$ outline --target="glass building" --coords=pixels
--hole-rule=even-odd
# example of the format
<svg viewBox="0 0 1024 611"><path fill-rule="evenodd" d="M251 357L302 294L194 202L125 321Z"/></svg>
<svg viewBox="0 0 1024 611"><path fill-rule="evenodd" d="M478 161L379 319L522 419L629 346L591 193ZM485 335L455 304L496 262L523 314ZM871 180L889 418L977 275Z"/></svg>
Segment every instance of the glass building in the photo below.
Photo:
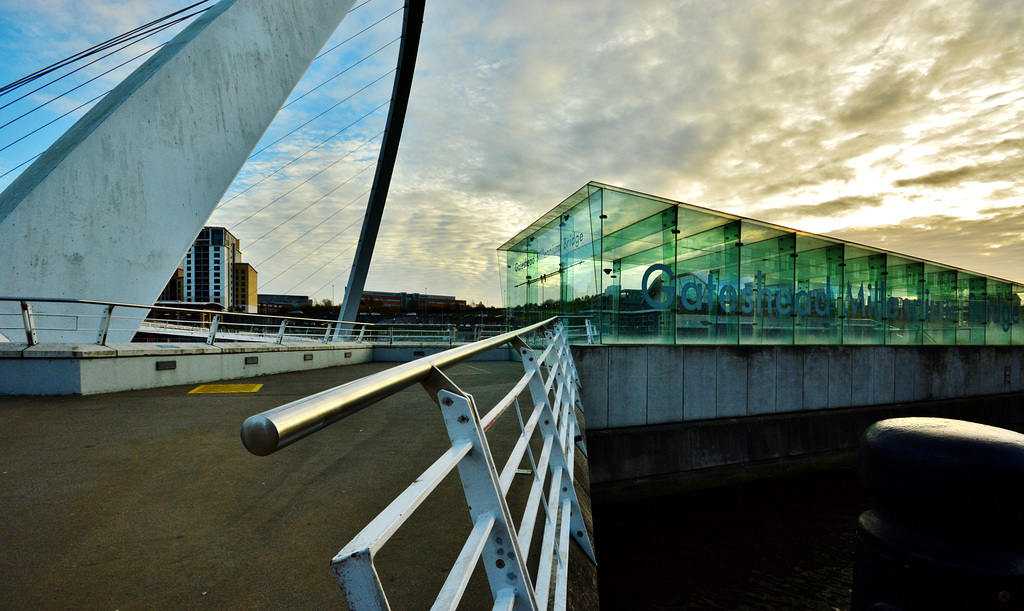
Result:
<svg viewBox="0 0 1024 611"><path fill-rule="evenodd" d="M499 248L505 304L516 327L555 315L587 317L603 344L928 345L1024 345L1021 309L1024 285L908 256L593 182L586 185Z"/></svg>

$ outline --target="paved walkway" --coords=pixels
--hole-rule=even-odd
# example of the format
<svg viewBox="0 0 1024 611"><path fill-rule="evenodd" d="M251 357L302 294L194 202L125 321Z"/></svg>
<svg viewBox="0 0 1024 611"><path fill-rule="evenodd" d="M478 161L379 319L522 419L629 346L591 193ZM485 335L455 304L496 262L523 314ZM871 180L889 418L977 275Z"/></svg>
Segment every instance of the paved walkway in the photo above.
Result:
<svg viewBox="0 0 1024 611"><path fill-rule="evenodd" d="M265 609L345 607L328 565L333 555L448 447L440 414L421 388L411 388L268 457L249 455L239 440L239 427L247 416L391 366L379 363L268 376L231 383L263 383L255 394L187 394L195 385L81 397L0 397L0 609ZM403 530L386 545L377 562L394 609L419 608L438 591L471 526L457 475L452 473ZM510 362L469 362L448 370L449 376L474 396L483 411L500 399L522 373L522 365ZM489 435L494 453L503 457L502 432L518 426L514 418L503 418ZM467 608L479 608L489 592L479 567ZM408 562L417 570L400 575L397 566Z"/></svg>

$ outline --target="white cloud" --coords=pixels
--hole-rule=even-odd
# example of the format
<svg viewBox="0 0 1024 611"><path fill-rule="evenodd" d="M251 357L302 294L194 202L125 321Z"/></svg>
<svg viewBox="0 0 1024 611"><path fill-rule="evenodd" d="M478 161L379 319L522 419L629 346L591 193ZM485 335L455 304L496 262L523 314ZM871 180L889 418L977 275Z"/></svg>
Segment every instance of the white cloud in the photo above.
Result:
<svg viewBox="0 0 1024 611"><path fill-rule="evenodd" d="M983 263L1007 276L1019 263L1021 236L1016 214L1024 203L1021 161L1024 137L1024 17L1015 3L947 0L888 3L849 1L539 2L473 3L433 0L428 4L409 115L367 289L430 291L498 304L500 297L495 247L591 179L814 231L825 231L935 259ZM349 202L358 190L327 198L253 245L253 241L357 171L355 160L341 163L237 228L247 259L258 262L308 230L309 235L259 268L262 282L303 257L307 258L267 289L282 290L325 265L296 291L306 293L344 281L352 250L327 263L353 243L359 224L330 240L363 213L356 204L317 229L310 228ZM229 226L288 191L359 139L347 134L223 206L213 220ZM395 44L381 62L363 66L284 111L264 139L271 142L394 61ZM341 126L339 116L253 160L230 193L236 193ZM296 91L305 92L361 56L355 50L322 59ZM123 2L103 5L122 17L122 30L152 18L148 4ZM42 7L57 25L89 19L80 3L50 3ZM399 17L390 17L389 26L370 30L360 48L368 52L388 43L397 31ZM359 101L360 108L389 94L390 76L380 90ZM370 23L370 10L345 25L355 31ZM86 27L79 35L93 42L110 35ZM364 139L380 131L380 121L358 131ZM0 15L15 21L23 10L0 9Z"/></svg>

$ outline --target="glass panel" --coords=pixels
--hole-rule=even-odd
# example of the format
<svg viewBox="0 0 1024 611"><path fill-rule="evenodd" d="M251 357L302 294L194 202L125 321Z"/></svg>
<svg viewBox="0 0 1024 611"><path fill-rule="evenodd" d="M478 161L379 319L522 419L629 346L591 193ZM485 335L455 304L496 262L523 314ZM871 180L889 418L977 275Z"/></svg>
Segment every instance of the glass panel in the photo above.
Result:
<svg viewBox="0 0 1024 611"><path fill-rule="evenodd" d="M923 343L927 345L952 345L956 343L957 312L956 271L951 269L932 264L925 264L925 289L926 311L925 320L923 324Z"/></svg>
<svg viewBox="0 0 1024 611"><path fill-rule="evenodd" d="M1011 335L1011 344L1018 345L1024 344L1024 325L1021 320L1024 310L1024 285L1015 284L1012 286L1011 307L1011 320L1012 324Z"/></svg>
<svg viewBox="0 0 1024 611"><path fill-rule="evenodd" d="M737 344L741 295L738 269L740 225L738 220L728 224L685 237L679 233L679 239L675 240L676 258L677 315L675 322L676 342L684 344Z"/></svg>
<svg viewBox="0 0 1024 611"><path fill-rule="evenodd" d="M846 283L844 302L843 344L852 344L879 345L884 343L884 334L885 328L882 313L883 280L886 269L886 254L846 245L844 275Z"/></svg>
<svg viewBox="0 0 1024 611"><path fill-rule="evenodd" d="M676 228L676 207L640 196L605 189L602 194L604 215L602 243L602 270L605 274L606 300L610 302L611 314L606 328L602 330L604 343L670 343L674 342L673 321L674 271L672 266L675 256L673 232Z"/></svg>
<svg viewBox="0 0 1024 611"><path fill-rule="evenodd" d="M956 345L985 345L985 302L987 290L986 278L962 271L957 271L957 308Z"/></svg>
<svg viewBox="0 0 1024 611"><path fill-rule="evenodd" d="M1009 345L1011 341L1011 335L1013 323L1014 297L1011 284L988 278L987 285L987 296L985 322L987 323L985 333L986 345Z"/></svg>
<svg viewBox="0 0 1024 611"><path fill-rule="evenodd" d="M807 312L796 317L794 324L794 344L841 344L842 334L841 316L843 309L842 289L843 281L843 247L839 244L832 244L815 249L799 252L795 260L796 289L795 299L798 304L803 304L805 300L810 299L810 308L802 306ZM802 236L798 236L798 248L803 245Z"/></svg>
<svg viewBox="0 0 1024 611"><path fill-rule="evenodd" d="M573 317L591 317L593 322L597 322L601 306L601 264L600 253L601 243L600 194L595 193L564 213L559 223L561 243L561 315ZM574 320L572 325L583 325L582 320Z"/></svg>
<svg viewBox="0 0 1024 611"><path fill-rule="evenodd" d="M924 263L911 261L904 258L890 255L884 283L886 299L884 305L883 319L886 328L885 343L896 345L919 345L923 343L924 296L925 282Z"/></svg>
<svg viewBox="0 0 1024 611"><path fill-rule="evenodd" d="M610 189L603 189L603 207L606 217L603 230L606 237L632 225L639 220L655 215L669 208L676 208L673 205L634 194L622 192Z"/></svg>
<svg viewBox="0 0 1024 611"><path fill-rule="evenodd" d="M791 233L753 243L743 242L740 248L740 275L744 288L742 297L744 302L740 310L741 317L740 344L793 344L794 317L813 311L813 304L808 294L795 292L796 235ZM748 222L743 220L743 235L751 234L746 229Z"/></svg>

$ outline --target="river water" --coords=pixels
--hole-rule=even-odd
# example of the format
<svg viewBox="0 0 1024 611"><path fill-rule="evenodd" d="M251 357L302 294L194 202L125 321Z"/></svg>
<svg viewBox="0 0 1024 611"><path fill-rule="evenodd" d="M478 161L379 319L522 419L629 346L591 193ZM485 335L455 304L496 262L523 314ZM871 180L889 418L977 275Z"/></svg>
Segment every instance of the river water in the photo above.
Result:
<svg viewBox="0 0 1024 611"><path fill-rule="evenodd" d="M871 507L871 501L852 469L800 476L685 494L668 498L594 507L601 606L606 610L773 610L847 611L850 601L857 515Z"/></svg>

